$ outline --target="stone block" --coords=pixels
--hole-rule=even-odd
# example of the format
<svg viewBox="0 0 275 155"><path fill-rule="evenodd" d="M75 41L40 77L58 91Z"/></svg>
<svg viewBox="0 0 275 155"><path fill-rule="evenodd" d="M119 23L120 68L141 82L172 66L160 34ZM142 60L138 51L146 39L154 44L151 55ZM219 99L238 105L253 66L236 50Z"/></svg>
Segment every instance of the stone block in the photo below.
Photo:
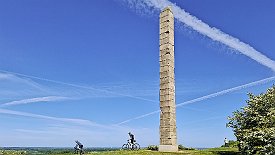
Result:
<svg viewBox="0 0 275 155"><path fill-rule="evenodd" d="M178 145L159 145L159 151L162 152L178 152Z"/></svg>

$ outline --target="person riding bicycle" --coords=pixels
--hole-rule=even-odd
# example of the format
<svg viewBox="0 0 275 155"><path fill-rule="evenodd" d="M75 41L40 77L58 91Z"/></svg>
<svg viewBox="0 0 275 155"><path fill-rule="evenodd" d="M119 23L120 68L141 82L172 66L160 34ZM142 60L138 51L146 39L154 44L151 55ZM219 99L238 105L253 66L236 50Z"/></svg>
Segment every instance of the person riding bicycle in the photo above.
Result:
<svg viewBox="0 0 275 155"><path fill-rule="evenodd" d="M83 144L81 144L78 140L74 141L76 142L76 146L74 147L75 151L75 153L76 153L80 152L78 153L83 154L84 153L83 148L84 147Z"/></svg>
<svg viewBox="0 0 275 155"><path fill-rule="evenodd" d="M130 137L130 143L133 144L134 144L135 141L134 136L131 132L128 133Z"/></svg>
<svg viewBox="0 0 275 155"><path fill-rule="evenodd" d="M136 141L134 136L135 135L130 132L128 133L130 138L127 140L127 143L122 145L122 150L139 150L140 148L140 146Z"/></svg>

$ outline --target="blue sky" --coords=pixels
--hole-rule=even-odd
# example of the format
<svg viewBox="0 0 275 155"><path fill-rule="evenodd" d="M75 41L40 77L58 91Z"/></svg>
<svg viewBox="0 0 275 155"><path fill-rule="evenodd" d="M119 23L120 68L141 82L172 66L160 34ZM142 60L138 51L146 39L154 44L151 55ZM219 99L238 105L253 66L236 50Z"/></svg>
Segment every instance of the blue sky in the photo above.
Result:
<svg viewBox="0 0 275 155"><path fill-rule="evenodd" d="M159 27L158 17L160 10L145 5L134 0L85 0L81 1L73 0L46 1L26 0L0 0L0 146L73 146L76 138L88 147L99 146L121 146L127 139L129 130L135 134L138 142L143 146L159 143L159 113L154 114L119 125L123 121L159 110L158 96L159 86L159 51L158 47ZM241 53L237 50L229 47L202 34L176 19L175 30L175 55L176 99L177 104L234 87L275 76L274 71ZM275 22L272 18L275 13L275 2L271 0L260 2L254 0L232 1L172 0L177 6L211 26L246 43L270 59L274 60ZM244 106L248 91L257 94L263 92L274 84L274 80L212 98L182 106L177 108L177 121L178 143L191 147L213 147L222 145L224 138L235 139L232 130L226 127L227 116L231 115L233 111Z"/></svg>

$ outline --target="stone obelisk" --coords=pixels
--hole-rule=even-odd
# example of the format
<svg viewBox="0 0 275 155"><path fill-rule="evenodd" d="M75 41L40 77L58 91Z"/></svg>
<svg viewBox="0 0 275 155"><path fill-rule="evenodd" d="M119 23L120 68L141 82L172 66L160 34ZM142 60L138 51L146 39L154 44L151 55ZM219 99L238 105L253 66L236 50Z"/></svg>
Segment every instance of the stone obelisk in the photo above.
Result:
<svg viewBox="0 0 275 155"><path fill-rule="evenodd" d="M160 51L160 91L159 95L160 103L160 111L161 109L160 118L160 140L159 151L166 152L174 152L178 151L177 139L176 126L176 121L175 98L175 89L174 66L174 18L171 7L166 7L160 14L160 47L159 45Z"/></svg>

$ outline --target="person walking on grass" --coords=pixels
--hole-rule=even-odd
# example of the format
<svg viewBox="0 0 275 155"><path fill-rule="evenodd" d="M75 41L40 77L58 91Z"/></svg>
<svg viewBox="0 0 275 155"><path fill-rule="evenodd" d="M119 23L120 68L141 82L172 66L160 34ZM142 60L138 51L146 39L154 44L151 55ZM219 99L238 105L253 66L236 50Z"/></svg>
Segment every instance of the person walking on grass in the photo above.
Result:
<svg viewBox="0 0 275 155"><path fill-rule="evenodd" d="M224 141L224 145L225 147L229 147L229 142L227 138L225 138Z"/></svg>

